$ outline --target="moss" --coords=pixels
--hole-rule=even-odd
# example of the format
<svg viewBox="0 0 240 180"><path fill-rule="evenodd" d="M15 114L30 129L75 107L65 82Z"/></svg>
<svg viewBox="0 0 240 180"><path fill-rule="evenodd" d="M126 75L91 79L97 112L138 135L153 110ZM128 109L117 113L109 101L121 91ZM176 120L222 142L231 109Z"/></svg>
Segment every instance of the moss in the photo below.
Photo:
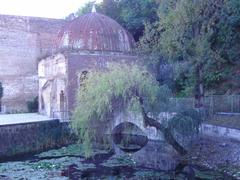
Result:
<svg viewBox="0 0 240 180"><path fill-rule="evenodd" d="M71 145L68 145L70 146L59 148L61 149L56 149L41 153L35 156L42 158L52 157L56 157L73 156L82 156L83 154L83 150L81 145L79 144L75 144Z"/></svg>
<svg viewBox="0 0 240 180"><path fill-rule="evenodd" d="M32 167L32 168L36 170L43 169L50 169L48 170L54 169L58 169L62 166L60 164L56 164L49 162L41 162L37 163L34 163Z"/></svg>
<svg viewBox="0 0 240 180"><path fill-rule="evenodd" d="M221 179L222 179L222 175L216 171L202 171L196 170L195 173L195 177L198 178L206 180Z"/></svg>
<svg viewBox="0 0 240 180"><path fill-rule="evenodd" d="M162 178L160 179L168 180L172 179L170 175L166 173L162 172L158 172L149 170L150 171L143 170L139 170L141 171L137 171L134 175L135 175L135 178L140 179L157 179L155 178L159 179Z"/></svg>
<svg viewBox="0 0 240 180"><path fill-rule="evenodd" d="M35 156L40 158L57 157L74 156L79 157L84 157L85 153L84 150L84 146L81 144L73 144L68 146L60 148L61 149L56 149L44 152L37 155ZM109 153L107 152L109 151L105 150L94 149L92 155L98 154Z"/></svg>

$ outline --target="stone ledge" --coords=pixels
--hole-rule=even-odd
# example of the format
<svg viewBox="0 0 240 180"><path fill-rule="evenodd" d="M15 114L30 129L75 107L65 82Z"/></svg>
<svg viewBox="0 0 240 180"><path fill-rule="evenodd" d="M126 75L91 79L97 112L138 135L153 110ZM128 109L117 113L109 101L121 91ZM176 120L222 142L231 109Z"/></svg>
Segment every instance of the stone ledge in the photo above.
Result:
<svg viewBox="0 0 240 180"><path fill-rule="evenodd" d="M10 125L21 124L25 124L39 122L43 122L57 120L55 119L49 118L48 116L44 116L36 113L25 113L21 114L0 114L0 126Z"/></svg>
<svg viewBox="0 0 240 180"><path fill-rule="evenodd" d="M231 128L218 126L215 125L205 124L206 123L202 124L201 129L202 130L200 130L202 134L215 137L221 137L233 139L240 141L240 130Z"/></svg>

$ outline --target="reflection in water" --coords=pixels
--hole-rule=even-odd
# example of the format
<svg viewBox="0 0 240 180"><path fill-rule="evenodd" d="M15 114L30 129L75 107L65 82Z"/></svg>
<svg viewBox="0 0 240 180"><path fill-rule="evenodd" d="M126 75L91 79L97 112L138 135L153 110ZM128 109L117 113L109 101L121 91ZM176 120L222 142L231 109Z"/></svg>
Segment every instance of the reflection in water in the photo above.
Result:
<svg viewBox="0 0 240 180"><path fill-rule="evenodd" d="M118 147L125 152L133 153L134 152L138 151L144 147L147 143L148 142L148 138L145 134L139 127L134 124L130 122L123 122L114 128L111 135L111 138L114 144L118 145L116 146Z"/></svg>
<svg viewBox="0 0 240 180"><path fill-rule="evenodd" d="M142 149L147 144L148 140L147 136L137 135L132 135L126 134L120 133L122 134L113 134L112 137L113 143L120 149L125 152L129 153L133 153L138 151ZM117 148L116 149L117 151Z"/></svg>
<svg viewBox="0 0 240 180"><path fill-rule="evenodd" d="M81 144L75 144L59 149L52 150L28 157L27 159L12 160L11 162L0 163L0 179L45 179L51 179L55 180L60 179L66 180L69 179L73 180L86 179L130 179L134 180L149 179L161 179L165 180L170 179L184 180L189 179L230 180L231 178L215 171L201 168L191 165L184 165L180 164L176 161L177 157L173 149L162 142L152 141L148 141L148 143L140 150L134 153L126 153L119 149L117 145L114 146L115 151L107 152L109 151L94 148L93 156L89 158L84 158L83 155L84 151L82 151L83 147Z"/></svg>
<svg viewBox="0 0 240 180"><path fill-rule="evenodd" d="M176 153L173 148L170 147L170 145L164 142L160 141L148 141L148 143L143 148L136 152L131 154L131 157L138 167L139 166L140 166L148 168L166 170L174 170L176 167L178 163L177 161L178 157ZM118 148L118 146L115 146L115 150L116 154L124 155L124 152Z"/></svg>
<svg viewBox="0 0 240 180"><path fill-rule="evenodd" d="M177 165L177 155L173 148L167 143L163 141L149 141L147 137L142 130L135 125L134 124L125 122L117 126L113 131L112 136L112 140L114 145L114 149L117 154L122 155L126 153L131 157L132 161L138 166L149 168L165 170L174 170Z"/></svg>
<svg viewBox="0 0 240 180"><path fill-rule="evenodd" d="M190 165L182 165L177 161L178 157L175 151L167 144L163 142L157 141L149 141L143 148L138 151L134 153L125 152L120 149L118 145L114 146L115 153L110 155L102 154L92 158L86 160L82 163L91 163L96 165L91 168L83 170L79 170L76 166L71 166L63 171L62 170L62 175L74 180L77 179L131 179L135 180L144 179L160 179L158 180L177 179L179 180L190 179L188 180L197 179L203 180L208 179L216 179L220 180L231 179L231 178L217 172L210 170Z"/></svg>

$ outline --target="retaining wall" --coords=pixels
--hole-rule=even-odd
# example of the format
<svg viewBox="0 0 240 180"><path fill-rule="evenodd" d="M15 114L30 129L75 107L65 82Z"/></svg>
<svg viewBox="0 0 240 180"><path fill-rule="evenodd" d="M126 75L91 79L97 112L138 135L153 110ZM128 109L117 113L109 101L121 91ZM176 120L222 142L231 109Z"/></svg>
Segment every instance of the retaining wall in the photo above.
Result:
<svg viewBox="0 0 240 180"><path fill-rule="evenodd" d="M240 130L238 129L229 128L225 127L218 126L207 124L202 124L201 131L202 134L215 137L221 137L234 139L240 141Z"/></svg>
<svg viewBox="0 0 240 180"><path fill-rule="evenodd" d="M4 159L16 156L21 156L21 155L34 153L47 150L69 144L72 140L70 130L67 123L60 123L59 120L52 120L48 121L29 123L18 124L6 125L0 125L0 160L4 160Z"/></svg>

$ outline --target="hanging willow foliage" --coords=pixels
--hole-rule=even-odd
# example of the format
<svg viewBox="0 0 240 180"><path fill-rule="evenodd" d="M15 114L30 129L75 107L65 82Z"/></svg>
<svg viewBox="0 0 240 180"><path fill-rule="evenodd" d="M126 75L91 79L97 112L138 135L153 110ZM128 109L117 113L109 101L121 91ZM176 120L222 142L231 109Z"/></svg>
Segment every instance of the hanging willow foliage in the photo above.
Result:
<svg viewBox="0 0 240 180"><path fill-rule="evenodd" d="M199 127L202 122L202 119L198 112L192 109L188 110L179 111L172 119L170 119L168 123L168 127L173 131L175 131L179 133L184 136L191 136L191 135L199 132Z"/></svg>
<svg viewBox="0 0 240 180"><path fill-rule="evenodd" d="M73 114L72 126L78 136L82 141L86 149L86 155L90 155L91 151L91 141L95 139L97 135L94 127L97 125L104 126L109 114L112 114L114 110L114 106L117 102L121 102L123 105L123 111L129 111L141 114L143 110L145 114L151 114L151 117L157 117L160 111L166 111L167 104L170 94L171 94L169 90L166 86L160 86L153 76L144 68L136 65L129 65L125 64L111 63L108 66L106 71L93 71L89 73L87 79L85 80L84 87L80 87L77 97L77 105ZM177 127L172 125L168 127ZM178 123L182 120L180 119Z"/></svg>

